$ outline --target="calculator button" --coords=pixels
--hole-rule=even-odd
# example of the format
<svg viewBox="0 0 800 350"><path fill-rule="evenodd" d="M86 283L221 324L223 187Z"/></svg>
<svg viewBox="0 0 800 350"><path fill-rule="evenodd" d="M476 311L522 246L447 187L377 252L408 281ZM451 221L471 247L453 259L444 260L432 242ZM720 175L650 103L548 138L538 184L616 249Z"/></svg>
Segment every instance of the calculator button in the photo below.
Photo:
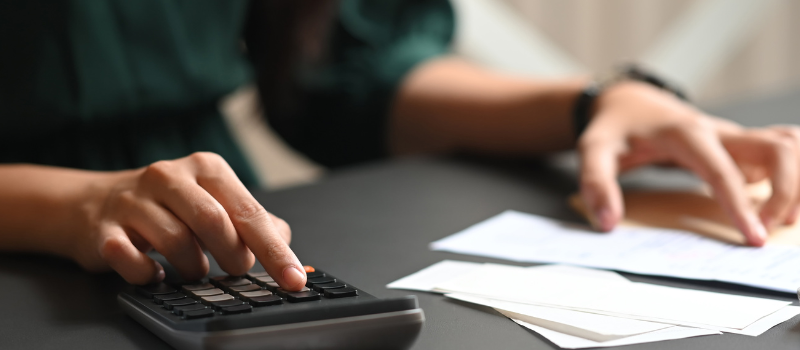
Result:
<svg viewBox="0 0 800 350"><path fill-rule="evenodd" d="M249 280L245 278L237 278L239 279L235 279L227 280L217 281L217 284L222 287L229 287L240 286L249 285L253 283Z"/></svg>
<svg viewBox="0 0 800 350"><path fill-rule="evenodd" d="M189 311L185 311L183 314L183 318L188 320L189 319L194 319L207 317L211 317L215 314L213 309L200 309L202 310Z"/></svg>
<svg viewBox="0 0 800 350"><path fill-rule="evenodd" d="M321 293L328 289L333 289L342 288L348 286L344 283L340 282L332 282L334 283L315 284L313 285L313 289Z"/></svg>
<svg viewBox="0 0 800 350"><path fill-rule="evenodd" d="M172 310L176 307L178 307L197 304L197 301L193 299L189 298L184 298L182 299L172 300L168 300L163 302L163 307L168 310Z"/></svg>
<svg viewBox="0 0 800 350"><path fill-rule="evenodd" d="M281 288L279 288L275 290L275 293L284 298L291 292L283 289ZM295 292L305 292L310 291L310 289L306 287L303 287L303 288Z"/></svg>
<svg viewBox="0 0 800 350"><path fill-rule="evenodd" d="M154 295L153 300L155 303L161 305L164 301L182 299L186 297L186 295L182 293L170 293L172 294Z"/></svg>
<svg viewBox="0 0 800 350"><path fill-rule="evenodd" d="M215 288L212 284L208 283L203 283L201 284L193 284L183 285L182 288L185 291L189 292L203 290L211 289Z"/></svg>
<svg viewBox="0 0 800 350"><path fill-rule="evenodd" d="M311 273L315 272L315 268L311 266L306 265L305 267L304 265L304 269L306 273Z"/></svg>
<svg viewBox="0 0 800 350"><path fill-rule="evenodd" d="M232 314L247 313L252 311L252 306L250 305L239 305L237 306L232 306L223 308L219 310L222 314L227 315Z"/></svg>
<svg viewBox="0 0 800 350"><path fill-rule="evenodd" d="M344 288L330 289L324 290L324 294L326 298L336 298L353 297L358 295L357 289L350 287L346 287Z"/></svg>
<svg viewBox="0 0 800 350"><path fill-rule="evenodd" d="M313 272L307 272L306 274L308 279L323 277L326 277L326 275L324 272L320 271L315 271Z"/></svg>
<svg viewBox="0 0 800 350"><path fill-rule="evenodd" d="M223 293L225 292L220 289L216 288L215 289L192 291L191 294L198 297L202 297L225 294Z"/></svg>
<svg viewBox="0 0 800 350"><path fill-rule="evenodd" d="M268 296L263 296L248 298L246 298L250 305L257 307L264 306L278 305L282 304L282 298L276 295L270 295Z"/></svg>
<svg viewBox="0 0 800 350"><path fill-rule="evenodd" d="M266 286L269 283L277 283L271 277L267 276L265 277L256 277L254 280L255 283L262 286Z"/></svg>
<svg viewBox="0 0 800 350"><path fill-rule="evenodd" d="M320 294L316 292L312 291L305 291L303 292L291 292L286 294L287 301L292 302L300 302L311 301L320 299Z"/></svg>
<svg viewBox="0 0 800 350"><path fill-rule="evenodd" d="M307 281L306 285L308 286L312 286L316 284L320 284L333 283L338 281L334 278L330 277L319 277L315 278L309 278Z"/></svg>
<svg viewBox="0 0 800 350"><path fill-rule="evenodd" d="M244 298L250 298L255 297L272 295L273 293L267 290L259 290L257 291L253 291L243 292L239 293L240 296Z"/></svg>
<svg viewBox="0 0 800 350"><path fill-rule="evenodd" d="M177 315L178 316L182 316L184 312L189 311L194 311L206 309L206 306L205 306L201 304L194 303L196 304L192 304L180 306L175 306L172 310L173 314Z"/></svg>
<svg viewBox="0 0 800 350"><path fill-rule="evenodd" d="M277 282L268 282L263 284L263 286L272 291L274 291L280 288L280 287Z"/></svg>
<svg viewBox="0 0 800 350"><path fill-rule="evenodd" d="M145 297L149 298L153 298L154 295L171 294L179 291L164 283L158 283L144 286L140 286L136 288L137 293Z"/></svg>
<svg viewBox="0 0 800 350"><path fill-rule="evenodd" d="M228 289L233 293L231 294L237 294L241 292L249 292L254 291L261 290L260 286L253 284L248 285L232 287Z"/></svg>
<svg viewBox="0 0 800 350"><path fill-rule="evenodd" d="M209 278L209 282L214 285L218 287L222 287L221 282L228 282L228 283L242 280L244 278L240 276L223 275L221 276L217 276Z"/></svg>
<svg viewBox="0 0 800 350"><path fill-rule="evenodd" d="M244 302L240 300L233 299L231 300L227 300L215 302L211 302L210 305L213 308L218 311L223 308L227 307L236 306L244 304Z"/></svg>
<svg viewBox="0 0 800 350"><path fill-rule="evenodd" d="M207 305L211 303L216 302L227 300L232 300L235 298L231 295L227 294L221 294L223 295L218 295L203 297L201 299L203 303Z"/></svg>
<svg viewBox="0 0 800 350"><path fill-rule="evenodd" d="M266 272L248 272L247 275L249 278L254 279L258 277L267 277L270 275Z"/></svg>

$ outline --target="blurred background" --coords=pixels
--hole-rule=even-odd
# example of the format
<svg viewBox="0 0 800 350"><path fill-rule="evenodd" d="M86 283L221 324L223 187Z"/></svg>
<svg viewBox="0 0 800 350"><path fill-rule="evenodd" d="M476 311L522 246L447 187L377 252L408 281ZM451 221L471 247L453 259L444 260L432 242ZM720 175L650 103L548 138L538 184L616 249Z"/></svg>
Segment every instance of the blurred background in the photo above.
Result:
<svg viewBox="0 0 800 350"><path fill-rule="evenodd" d="M451 0L456 8L458 25L453 53L512 74L536 77L556 77L592 74L605 71L622 62L639 62L686 89L694 102L704 107L722 106L740 100L761 98L800 88L800 41L795 37L800 30L800 1L791 0ZM309 161L289 148L258 118L255 93L251 87L233 93L221 106L245 152L255 165L266 188L278 189L312 182L324 175L325 169Z"/></svg>

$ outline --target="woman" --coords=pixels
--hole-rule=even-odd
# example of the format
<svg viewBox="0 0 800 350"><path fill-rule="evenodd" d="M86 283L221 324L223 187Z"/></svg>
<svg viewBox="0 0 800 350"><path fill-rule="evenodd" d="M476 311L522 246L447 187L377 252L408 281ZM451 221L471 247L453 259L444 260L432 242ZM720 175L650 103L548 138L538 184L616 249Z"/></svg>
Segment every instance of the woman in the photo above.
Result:
<svg viewBox="0 0 800 350"><path fill-rule="evenodd" d="M142 284L162 280L163 268L142 252L154 247L187 279L203 277L209 269L201 242L229 274L243 274L258 259L282 287L295 291L306 283L301 264L289 248L290 230L286 223L266 211L245 189L256 182L215 107L224 94L253 79L258 82L266 115L275 129L293 146L326 165L335 166L391 155L463 151L490 154L540 155L577 146L582 159L581 192L597 229L608 231L621 219L623 211L617 173L643 164L670 162L689 168L710 183L718 200L751 244L763 245L767 228L796 220L800 195L800 131L789 127L749 129L706 115L654 85L629 78L605 87L595 98L579 98L589 83L589 79L536 80L505 76L445 55L453 33L453 13L446 0L320 1L91 1L73 1L50 4L4 1L0 13L0 40L5 46L0 72L3 140L0 153L0 249L45 252L71 258L89 270L114 269L130 283ZM758 215L747 201L741 185L769 177L775 193ZM591 122L578 136L573 114Z"/></svg>

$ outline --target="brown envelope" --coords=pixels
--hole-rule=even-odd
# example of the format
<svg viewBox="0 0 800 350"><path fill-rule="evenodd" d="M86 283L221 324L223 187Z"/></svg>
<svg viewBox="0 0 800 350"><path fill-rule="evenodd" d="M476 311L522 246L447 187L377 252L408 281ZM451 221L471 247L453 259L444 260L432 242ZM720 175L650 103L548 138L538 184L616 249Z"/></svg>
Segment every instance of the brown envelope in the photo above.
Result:
<svg viewBox="0 0 800 350"><path fill-rule="evenodd" d="M726 242L742 245L746 242L744 238L732 224L718 204L710 195L707 189L680 191L651 191L643 190L627 191L623 194L626 211L622 226L657 227L686 230ZM780 227L770 232L769 243L775 244L800 245L800 222L793 225ZM760 207L771 193L769 183L767 181L748 186L748 191L755 206ZM585 206L576 193L569 198L570 205L586 218Z"/></svg>

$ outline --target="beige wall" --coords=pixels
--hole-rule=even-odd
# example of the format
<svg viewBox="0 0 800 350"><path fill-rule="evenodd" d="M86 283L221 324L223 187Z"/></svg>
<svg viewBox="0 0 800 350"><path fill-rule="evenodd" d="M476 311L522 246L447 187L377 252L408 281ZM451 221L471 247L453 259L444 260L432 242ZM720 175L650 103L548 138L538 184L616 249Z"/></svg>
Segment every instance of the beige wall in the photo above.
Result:
<svg viewBox="0 0 800 350"><path fill-rule="evenodd" d="M591 70L595 71L602 70L618 62L640 57L653 41L688 8L699 0L497 0L506 2L557 45ZM766 20L760 22L745 43L700 90L695 99L704 102L720 102L754 94L766 93L800 85L800 39L800 20L800 0L783 0L769 10Z"/></svg>

